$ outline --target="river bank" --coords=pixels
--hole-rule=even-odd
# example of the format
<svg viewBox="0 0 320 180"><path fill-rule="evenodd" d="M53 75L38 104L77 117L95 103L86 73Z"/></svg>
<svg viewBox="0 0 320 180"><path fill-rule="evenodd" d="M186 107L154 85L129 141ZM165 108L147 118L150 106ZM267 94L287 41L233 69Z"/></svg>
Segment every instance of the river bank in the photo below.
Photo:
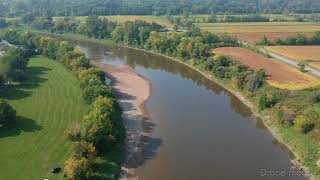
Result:
<svg viewBox="0 0 320 180"><path fill-rule="evenodd" d="M294 150L294 144L291 144L284 140L284 137L283 133L280 133L280 127L276 126L271 120L270 114L266 113L261 114L258 110L258 109L254 102L244 93L238 91L232 87L229 83L222 80L218 79L211 75L207 72L204 72L200 70L194 66L191 65L181 61L178 59L157 53L135 48L125 46L129 48L150 53L160 56L168 58L195 70L202 74L202 75L208 79L213 81L219 84L239 98L243 103L250 107L252 111L256 116L261 118L264 122L264 123L275 138L286 145L288 149L292 151L296 158L296 160L302 159L304 159L300 157L304 154L301 154ZM308 171L307 167L302 166L302 163L298 163L298 161L295 161L295 164L297 164L306 171ZM105 44L99 40L91 39L90 38L90 42L98 43L101 44ZM75 38L79 40L85 40L89 38L83 37L79 38ZM69 35L65 36L62 37L66 38L69 38L74 39L74 37L70 37ZM110 45L109 42L108 45Z"/></svg>
<svg viewBox="0 0 320 180"><path fill-rule="evenodd" d="M144 106L145 101L149 98L151 91L151 86L149 81L145 78L135 73L133 69L127 66L123 66L117 67L110 65L100 63L96 61L92 61L90 63L104 71L109 79L111 79L111 85L114 89L117 94L117 100L119 104L122 109L122 118L127 131L126 142L126 153L122 167L121 179L138 179L135 174L135 169L142 163L143 159L143 140L146 135L144 128L144 124L149 118L148 112Z"/></svg>
<svg viewBox="0 0 320 180"><path fill-rule="evenodd" d="M176 58L165 55L158 53L137 48L126 46L124 46L124 47L135 50L153 54L155 55L164 57L188 67L196 71L202 75L209 80L219 84L221 86L225 89L232 93L234 95L243 103L250 108L254 115L262 120L264 124L275 139L280 143L284 145L288 152L293 154L293 159L291 159L291 161L294 167L294 169L302 171L307 175L304 177L311 179L316 179L315 177L311 176L312 174L309 169L309 168L301 164L301 156L304 156L294 151L293 146L295 145L288 144L283 138L278 131L280 130L272 123L271 119L270 114L264 113L259 112L259 110L257 106L243 93L239 91L238 91L229 84L215 77L208 72L204 72L200 70L196 67L180 60Z"/></svg>

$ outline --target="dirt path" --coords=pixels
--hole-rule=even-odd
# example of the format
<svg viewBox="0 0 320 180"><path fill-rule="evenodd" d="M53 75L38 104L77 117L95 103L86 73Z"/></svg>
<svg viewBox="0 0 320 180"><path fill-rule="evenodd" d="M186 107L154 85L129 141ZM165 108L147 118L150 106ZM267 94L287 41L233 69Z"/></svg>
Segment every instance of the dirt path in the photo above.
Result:
<svg viewBox="0 0 320 180"><path fill-rule="evenodd" d="M145 135L144 131L144 123L148 118L148 114L144 106L144 102L149 98L150 94L150 89L151 87L149 81L145 78L135 73L133 69L127 66L123 66L117 67L110 65L99 63L95 61L91 61L92 64L99 68L103 70L111 80L111 84L117 93L118 97L117 100L123 111L122 117L127 131L126 148L126 156L123 164L122 171L120 179L138 179L135 174L135 169L143 163L143 145L142 141Z"/></svg>

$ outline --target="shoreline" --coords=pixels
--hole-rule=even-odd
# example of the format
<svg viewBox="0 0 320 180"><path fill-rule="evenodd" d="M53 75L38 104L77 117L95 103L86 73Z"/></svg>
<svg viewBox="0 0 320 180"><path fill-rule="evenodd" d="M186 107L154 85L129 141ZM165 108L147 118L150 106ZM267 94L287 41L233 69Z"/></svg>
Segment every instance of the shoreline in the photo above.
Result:
<svg viewBox="0 0 320 180"><path fill-rule="evenodd" d="M242 93L233 89L232 87L211 75L206 72L201 71L195 67L180 60L174 57L172 57L151 51L146 50L115 43L108 41L109 45L115 45L119 47L122 47L139 51L148 53L166 58L186 66L196 71L202 75L209 80L216 83L234 95L243 103L250 108L254 116L261 118L264 124L275 139L281 143L288 149L288 153L292 153L295 157L292 159L290 159L293 165L302 170L308 174L310 174L308 168L299 162L301 158L299 154L295 151L293 149L292 145L286 143L278 132L278 128L272 123L269 116L265 114L261 114L249 99ZM42 32L48 35L59 36L67 39L71 39L83 41L86 41L103 45L107 45L99 39L93 39L85 37L66 34L54 34L50 33ZM311 179L315 179L315 176L306 176L306 178Z"/></svg>
<svg viewBox="0 0 320 180"><path fill-rule="evenodd" d="M146 124L150 119L150 115L145 107L145 103L151 95L151 84L149 80L145 77L136 73L131 67L125 66L113 66L108 64L100 63L96 61L92 60L91 64L105 72L107 77L111 80L111 85L116 93L117 97L117 101L120 106L122 110L122 119L124 124L126 128L127 133L125 141L125 153L123 162L121 166L120 180L132 180L139 179L136 174L135 171L138 167L142 165L144 161L144 140L148 135L145 128Z"/></svg>
<svg viewBox="0 0 320 180"><path fill-rule="evenodd" d="M155 55L164 57L181 64L190 68L196 71L206 78L207 79L216 83L231 93L235 96L244 104L249 107L255 117L259 117L267 128L268 130L274 138L284 145L288 152L293 154L293 159L290 159L291 163L298 169L302 169L305 174L310 174L309 169L305 166L304 166L299 162L300 156L293 149L289 144L285 143L285 142L281 136L277 132L277 127L275 127L272 123L270 119L270 116L261 114L249 99L244 96L241 92L235 90L227 84L218 79L213 76L208 74L208 73L201 71L195 67L184 62L176 58L161 54L155 52L149 51L142 49L126 46L121 46L126 48L144 52L149 53ZM308 179L315 179L315 177L311 176L304 176Z"/></svg>

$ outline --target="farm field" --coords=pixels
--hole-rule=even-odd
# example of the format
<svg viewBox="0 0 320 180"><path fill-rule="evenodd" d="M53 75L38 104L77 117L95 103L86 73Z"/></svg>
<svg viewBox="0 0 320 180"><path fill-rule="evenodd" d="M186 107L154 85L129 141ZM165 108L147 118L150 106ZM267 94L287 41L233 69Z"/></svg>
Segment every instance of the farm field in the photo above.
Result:
<svg viewBox="0 0 320 180"><path fill-rule="evenodd" d="M307 88L314 87L320 85L320 80L317 79L307 74L303 73L298 70L291 67L281 62L267 58L261 55L257 54L253 52L248 49L235 47L230 47L232 48L226 47L228 48L219 48L212 51L217 54L222 54L227 56L238 62L247 66L254 69L259 69L263 68L266 72L268 77L267 78L267 82L271 85L278 88L284 89L295 90L299 90Z"/></svg>
<svg viewBox="0 0 320 180"><path fill-rule="evenodd" d="M0 146L2 149L0 153L0 179L30 179L63 179L63 173L53 175L49 170L55 165L63 166L63 162L67 157L71 151L71 143L64 137L64 131L69 128L72 124L81 120L84 114L86 108L82 99L81 91L78 80L62 65L52 60L40 56L30 59L27 71L27 80L22 84L10 85L8 89L1 93L1 98L8 100L11 105L15 108L19 117L13 128L0 130Z"/></svg>
<svg viewBox="0 0 320 180"><path fill-rule="evenodd" d="M267 36L269 40L274 40L278 38L285 38L289 36L295 35L299 33L305 34L310 36L315 32L320 30L320 24L312 23L288 22L257 22L253 23L195 23L199 28L205 31L216 33L227 33L232 35L243 41L254 43L254 42L258 42L264 37L262 36Z"/></svg>
<svg viewBox="0 0 320 180"><path fill-rule="evenodd" d="M320 69L320 46L266 46L268 47L264 47L271 52L272 52L291 59L296 61L299 62L306 60L310 60L313 61L309 63L309 65L315 68Z"/></svg>
<svg viewBox="0 0 320 180"><path fill-rule="evenodd" d="M130 15L115 15L113 16L100 16L100 17L109 19L109 20L121 22L129 21L142 20L150 23L154 22L164 26L168 28L171 28L173 25L165 18L167 17L161 16L148 16ZM88 16L78 16L77 18L82 22L84 22L87 17ZM56 20L63 17L55 17L54 19Z"/></svg>

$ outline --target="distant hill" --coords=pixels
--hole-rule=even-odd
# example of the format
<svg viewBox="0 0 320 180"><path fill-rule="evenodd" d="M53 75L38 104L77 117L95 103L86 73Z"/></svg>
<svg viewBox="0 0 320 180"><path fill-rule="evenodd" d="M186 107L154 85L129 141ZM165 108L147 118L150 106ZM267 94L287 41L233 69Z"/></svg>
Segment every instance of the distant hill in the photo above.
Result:
<svg viewBox="0 0 320 180"><path fill-rule="evenodd" d="M220 14L229 13L320 13L320 0L0 0L0 16L19 16L26 13L31 12L42 15L44 14L57 15L119 15L161 15L169 13L173 15L188 12L195 14L222 13Z"/></svg>

